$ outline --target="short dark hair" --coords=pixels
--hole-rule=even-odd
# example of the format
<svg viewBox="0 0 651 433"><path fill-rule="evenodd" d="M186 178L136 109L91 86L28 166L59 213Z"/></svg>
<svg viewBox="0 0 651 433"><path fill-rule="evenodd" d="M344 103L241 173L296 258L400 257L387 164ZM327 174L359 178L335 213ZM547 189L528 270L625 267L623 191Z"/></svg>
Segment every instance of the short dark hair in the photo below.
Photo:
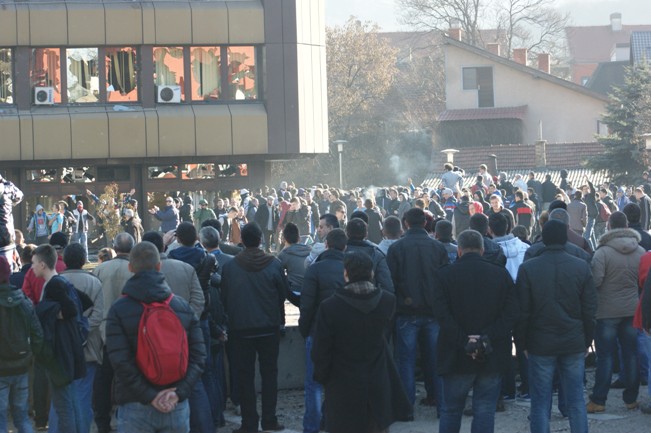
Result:
<svg viewBox="0 0 651 433"><path fill-rule="evenodd" d="M503 236L507 234L508 222L506 217L501 213L494 213L489 216L489 226L492 232L497 236Z"/></svg>
<svg viewBox="0 0 651 433"><path fill-rule="evenodd" d="M262 231L259 225L255 222L252 222L245 224L241 231L241 236L242 242L245 247L259 247L262 241Z"/></svg>
<svg viewBox="0 0 651 433"><path fill-rule="evenodd" d="M123 232L116 235L113 242L113 249L118 253L129 253L135 245L135 241L132 235L125 232Z"/></svg>
<svg viewBox="0 0 651 433"><path fill-rule="evenodd" d="M407 210L404 215L404 219L407 225L411 228L424 227L426 220L425 214L423 209L417 208L412 208Z"/></svg>
<svg viewBox="0 0 651 433"><path fill-rule="evenodd" d="M344 251L346 247L348 239L346 234L343 229L337 228L330 231L326 236L325 241L327 245L328 249L332 249L340 251Z"/></svg>
<svg viewBox="0 0 651 433"><path fill-rule="evenodd" d="M366 238L367 234L367 224L362 219L358 218L352 218L346 226L346 234L350 240L362 240Z"/></svg>
<svg viewBox="0 0 651 433"><path fill-rule="evenodd" d="M28 244L23 247L23 248L20 254L20 258L23 265L27 264L32 262L32 257L37 247L35 244Z"/></svg>
<svg viewBox="0 0 651 433"><path fill-rule="evenodd" d="M475 251L478 252L484 250L484 243L482 234L479 232L471 229L467 229L460 233L458 237L457 244L459 249L463 252Z"/></svg>
<svg viewBox="0 0 651 433"><path fill-rule="evenodd" d="M641 216L641 210L640 206L636 203L629 203L622 208L622 212L627 216L628 222L632 224L636 224L640 222Z"/></svg>
<svg viewBox="0 0 651 433"><path fill-rule="evenodd" d="M115 250L111 248L106 247L101 249L100 249L97 256L99 262L100 260L103 262L113 259L115 256Z"/></svg>
<svg viewBox="0 0 651 433"><path fill-rule="evenodd" d="M86 255L84 247L78 243L72 243L65 247L63 254L63 260L65 264L68 269L82 269L86 262Z"/></svg>
<svg viewBox="0 0 651 433"><path fill-rule="evenodd" d="M34 252L33 257L37 257L51 270L55 269L55 267L57 260L57 252L54 246L47 244L43 244L38 246Z"/></svg>
<svg viewBox="0 0 651 433"><path fill-rule="evenodd" d="M628 221L627 217L624 212L619 211L615 211L609 216L608 223L610 229L614 229L627 228L628 226Z"/></svg>
<svg viewBox="0 0 651 433"><path fill-rule="evenodd" d="M581 199L583 195L581 191L580 190L576 190L578 191L575 191L573 195L574 199Z"/></svg>
<svg viewBox="0 0 651 433"><path fill-rule="evenodd" d="M383 228L387 234L393 237L397 237L400 233L402 226L400 219L395 216L389 216L384 219L383 224Z"/></svg>
<svg viewBox="0 0 651 433"><path fill-rule="evenodd" d="M326 214L321 215L319 219L324 221L326 225L332 227L334 230L334 228L338 228L340 227L339 222L335 214L330 213L326 213Z"/></svg>
<svg viewBox="0 0 651 433"><path fill-rule="evenodd" d="M365 212L361 211L354 211L351 215L351 220L355 218L361 219L362 220L368 224L368 216Z"/></svg>
<svg viewBox="0 0 651 433"><path fill-rule="evenodd" d="M195 226L190 222L182 222L177 226L176 231L176 238L181 245L185 246L194 246L197 240L197 232Z"/></svg>
<svg viewBox="0 0 651 433"><path fill-rule="evenodd" d="M518 190L514 193L515 197L516 197L522 200L524 200L524 193L522 191Z"/></svg>
<svg viewBox="0 0 651 433"><path fill-rule="evenodd" d="M361 251L352 251L345 254L344 259L344 268L347 274L349 283L352 283L362 281L372 281L373 277L373 263L369 255Z"/></svg>
<svg viewBox="0 0 651 433"><path fill-rule="evenodd" d="M221 233L222 227L222 226L219 220L214 218L212 218L205 221L201 224L201 228L208 227L212 227L220 233Z"/></svg>
<svg viewBox="0 0 651 433"><path fill-rule="evenodd" d="M208 226L206 227L202 227L199 233L200 242L203 247L207 249L213 249L219 247L220 238L220 234L214 227Z"/></svg>
<svg viewBox="0 0 651 433"><path fill-rule="evenodd" d="M485 214L481 213L476 213L470 217L469 224L469 228L478 232L482 234L482 235L486 235L488 231L489 224L488 223L488 218Z"/></svg>
<svg viewBox="0 0 651 433"><path fill-rule="evenodd" d="M567 210L567 204L562 200L555 200L550 203L548 210L551 214L552 210L559 209Z"/></svg>
<svg viewBox="0 0 651 433"><path fill-rule="evenodd" d="M452 223L445 219L440 219L442 220L437 221L434 228L434 231L438 240L442 242L448 242L452 241Z"/></svg>
<svg viewBox="0 0 651 433"><path fill-rule="evenodd" d="M129 262L134 273L145 271L155 270L157 265L160 263L160 256L158 247L149 241L143 241L132 248L131 253L130 252Z"/></svg>
<svg viewBox="0 0 651 433"><path fill-rule="evenodd" d="M283 236L286 241L291 244L296 244L299 240L300 236L299 235L299 230L296 224L290 222L285 225L283 232Z"/></svg>
<svg viewBox="0 0 651 433"><path fill-rule="evenodd" d="M144 233L142 237L142 241L145 241L153 244L157 248L160 253L164 252L164 244L162 234L156 231L149 231Z"/></svg>

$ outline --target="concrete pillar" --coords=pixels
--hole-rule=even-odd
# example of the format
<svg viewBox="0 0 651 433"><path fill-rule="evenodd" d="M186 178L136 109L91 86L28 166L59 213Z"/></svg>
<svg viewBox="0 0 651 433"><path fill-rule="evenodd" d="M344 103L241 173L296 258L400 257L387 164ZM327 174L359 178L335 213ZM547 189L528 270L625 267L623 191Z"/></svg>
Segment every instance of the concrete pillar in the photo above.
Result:
<svg viewBox="0 0 651 433"><path fill-rule="evenodd" d="M528 49L526 48L516 48L514 49L513 50L513 60L518 63L527 66Z"/></svg>
<svg viewBox="0 0 651 433"><path fill-rule="evenodd" d="M542 168L547 166L546 158L546 140L540 140L535 142L535 166L538 168Z"/></svg>
<svg viewBox="0 0 651 433"><path fill-rule="evenodd" d="M549 53L540 53L542 54L538 54L538 69L543 72L550 74L551 70L551 57Z"/></svg>

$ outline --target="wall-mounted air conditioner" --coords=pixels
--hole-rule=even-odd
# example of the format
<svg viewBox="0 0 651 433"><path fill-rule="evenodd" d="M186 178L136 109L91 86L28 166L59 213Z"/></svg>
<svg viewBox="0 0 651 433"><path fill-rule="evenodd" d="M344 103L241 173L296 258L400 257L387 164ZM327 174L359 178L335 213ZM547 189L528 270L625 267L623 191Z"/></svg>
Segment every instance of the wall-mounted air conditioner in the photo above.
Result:
<svg viewBox="0 0 651 433"><path fill-rule="evenodd" d="M157 87L157 102L162 104L163 103L181 103L181 87L177 85L162 85Z"/></svg>
<svg viewBox="0 0 651 433"><path fill-rule="evenodd" d="M54 105L54 87L34 87L34 105Z"/></svg>

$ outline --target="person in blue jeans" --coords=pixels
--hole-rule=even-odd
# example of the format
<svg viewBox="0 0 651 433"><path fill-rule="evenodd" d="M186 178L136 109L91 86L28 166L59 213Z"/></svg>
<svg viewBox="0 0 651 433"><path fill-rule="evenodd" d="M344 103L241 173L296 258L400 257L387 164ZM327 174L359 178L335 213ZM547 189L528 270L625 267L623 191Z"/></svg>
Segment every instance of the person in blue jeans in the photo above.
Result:
<svg viewBox="0 0 651 433"><path fill-rule="evenodd" d="M624 383L623 400L628 409L638 408L639 376L637 345L637 330L632 326L633 318L638 302L638 266L645 251L639 244L640 236L635 230L627 228L627 216L618 210L610 215L608 223L608 230L599 240L599 245L592 259L592 271L597 292L597 301L595 344L597 363L594 386L587 409L589 413L603 412L611 384L613 365L613 357L617 356L617 339L621 345L623 362L621 368L624 372Z"/></svg>
<svg viewBox="0 0 651 433"><path fill-rule="evenodd" d="M434 293L437 283L435 277L437 269L449 262L447 251L442 243L429 237L425 229L426 218L423 209L413 208L404 213L404 222L408 228L403 237L390 246L387 253L387 263L391 273L397 300L395 338L395 354L397 369L412 407L415 401L415 369L416 351L419 334L423 337L421 350L424 360L424 366L430 370L426 376L431 378L434 383L429 385L435 390L436 402L441 403L441 394L440 379L436 371L436 354L439 331L439 324L434 314Z"/></svg>
<svg viewBox="0 0 651 433"><path fill-rule="evenodd" d="M0 256L0 346L2 350L0 357L0 432L8 432L8 412L10 411L12 419L18 433L33 433L32 423L29 417L29 375L28 371L34 355L40 355L43 347L43 331L39 320L34 311L31 301L23 294L22 290L9 284L9 277L11 273L11 268L5 256Z"/></svg>
<svg viewBox="0 0 651 433"><path fill-rule="evenodd" d="M438 342L438 372L442 377L443 385L439 433L459 433L461 426L461 419L469 389L473 390L472 406L473 412L472 433L493 433L496 406L500 391L501 378L511 359L511 330L519 315L518 303L512 278L505 268L496 266L482 258L484 246L482 234L473 230L464 230L458 237L458 258L455 263L440 270L437 276L436 292L434 306L441 327Z"/></svg>
<svg viewBox="0 0 651 433"><path fill-rule="evenodd" d="M567 241L567 226L559 220L551 219L543 225L542 237L545 247L540 254L520 265L516 282L516 288L521 312L520 319L514 329L515 343L529 359L529 390L531 399L530 422L530 433L548 433L551 407L554 372L558 368L564 403L564 410L569 419L571 433L586 433L588 429L586 408L583 392L584 358L593 339L595 327L596 293L590 266L584 261L565 252L564 246Z"/></svg>
<svg viewBox="0 0 651 433"><path fill-rule="evenodd" d="M326 250L319 255L313 264L308 267L305 274L301 291L300 304L299 330L305 338L305 378L304 382L305 404L305 412L303 420L303 433L319 433L323 416L322 409L322 402L323 386L314 380L314 364L311 357L312 346L316 323L316 315L320 304L344 286L344 253L348 239L343 229L333 229L326 236L325 240Z"/></svg>

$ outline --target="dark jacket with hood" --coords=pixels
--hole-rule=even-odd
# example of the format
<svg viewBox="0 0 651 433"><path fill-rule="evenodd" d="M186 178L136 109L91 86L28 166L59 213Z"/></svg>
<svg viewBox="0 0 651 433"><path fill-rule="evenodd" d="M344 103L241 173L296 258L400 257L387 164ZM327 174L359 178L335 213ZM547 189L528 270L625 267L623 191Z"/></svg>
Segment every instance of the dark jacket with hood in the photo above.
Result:
<svg viewBox="0 0 651 433"><path fill-rule="evenodd" d="M207 312L211 307L210 283L212 275L218 270L217 257L206 252L199 243L192 247L182 245L169 252L167 257L181 261L190 265L195 269L204 297L204 310L200 317L205 320Z"/></svg>
<svg viewBox="0 0 651 433"><path fill-rule="evenodd" d="M382 241L383 237L382 232L382 217L380 213L377 208L373 208L369 209L368 208L363 211L368 217L368 230L367 239L371 242L378 244Z"/></svg>
<svg viewBox="0 0 651 433"><path fill-rule="evenodd" d="M498 243L494 241L490 238L486 236L483 236L484 244L484 251L483 258L488 261L497 265L504 267L506 266L507 260L506 256L503 250Z"/></svg>
<svg viewBox="0 0 651 433"><path fill-rule="evenodd" d="M554 201L556 194L556 185L550 180L546 180L542 184L542 201L546 203L550 203L550 202Z"/></svg>
<svg viewBox="0 0 651 433"><path fill-rule="evenodd" d="M585 261L567 254L562 245L549 245L536 257L525 262L520 266L516 284L521 312L520 320L514 331L515 342L521 350L528 350L531 354L543 356L552 356L583 353L592 343L595 328L596 292L590 267Z"/></svg>
<svg viewBox="0 0 651 433"><path fill-rule="evenodd" d="M387 345L386 336L391 326L396 303L395 295L376 289L371 282L348 283L344 288L338 288L335 294L324 301L319 309L313 347L311 355L314 363L314 379L324 385L327 404L326 416L326 430L339 433L357 433L369 431L369 425L373 424L379 432L398 420L404 421L412 411ZM356 286L365 286L362 291L355 290Z"/></svg>
<svg viewBox="0 0 651 433"><path fill-rule="evenodd" d="M2 340L12 342L12 337L23 335L29 336L29 342L30 350L18 357L9 357L5 347L0 353L0 377L20 375L27 373L32 362L33 356L40 356L43 349L43 331L39 320L30 301L19 288L6 283L0 285L0 333L2 333ZM23 330L17 330L19 326Z"/></svg>
<svg viewBox="0 0 651 433"><path fill-rule="evenodd" d="M590 265L592 258L592 256L582 249L576 245L570 242L566 242L564 245L564 251L573 256L583 260ZM546 248L544 243L540 240L531 245L526 251L524 257L524 261L537 257L544 252Z"/></svg>
<svg viewBox="0 0 651 433"><path fill-rule="evenodd" d="M393 293L395 292L393 283L385 255L377 246L377 245L367 240L359 240L349 239L347 243L346 251L361 251L367 254L372 259L373 263L374 283L381 289Z"/></svg>
<svg viewBox="0 0 651 433"><path fill-rule="evenodd" d="M640 223L629 223L629 228L635 230L639 234L641 239L639 245L647 251L651 250L651 235L646 231L642 230L642 227Z"/></svg>
<svg viewBox="0 0 651 433"><path fill-rule="evenodd" d="M433 316L433 298L436 281L434 277L438 268L449 263L448 254L442 243L429 237L426 231L422 228L409 228L404 236L389 247L387 261L394 284L397 301L397 315L420 315Z"/></svg>
<svg viewBox="0 0 651 433"><path fill-rule="evenodd" d="M453 212L453 219L452 221L454 229L454 236L456 240L460 233L465 230L469 228L470 219L469 208L470 202L461 200L457 205Z"/></svg>
<svg viewBox="0 0 651 433"><path fill-rule="evenodd" d="M344 252L333 249L327 249L317 257L316 261L306 269L304 278L300 301L300 306L299 329L304 338L314 333L315 319L320 304L326 299L332 296L336 290L344 286L343 267Z"/></svg>
<svg viewBox="0 0 651 433"><path fill-rule="evenodd" d="M272 335L278 332L281 325L285 324L284 309L285 296L289 288L282 266L279 260L256 247L249 247L240 253L232 260L223 266L221 289L222 299L226 313L229 318L229 331L232 336L239 337L250 337Z"/></svg>
<svg viewBox="0 0 651 433"><path fill-rule="evenodd" d="M442 375L451 374L493 374L502 373L510 361L511 355L511 331L518 318L519 312L517 297L513 280L505 268L489 262L476 253L465 253L454 264L441 268L437 274L436 295L434 306L441 328L438 341L437 359L438 357L437 372ZM486 356L485 362L478 362L466 354L465 347L468 341L468 335L488 336L494 351ZM477 281L483 282L478 286Z"/></svg>
<svg viewBox="0 0 651 433"><path fill-rule="evenodd" d="M179 216L180 222L187 222L194 223L193 219L194 207L192 203L192 197L186 196L183 200L183 205L179 209Z"/></svg>
<svg viewBox="0 0 651 433"><path fill-rule="evenodd" d="M135 362L139 325L144 308L140 303L164 302L172 293L162 273L154 271L143 271L136 274L126 282L123 292L124 296L116 301L111 307L107 317L106 336L106 347L109 358L115 372L113 394L115 401L118 405L134 402L149 405L160 391L174 386L180 401L186 400L190 395L193 388L203 371L205 358L205 349L202 332L197 317L186 301L175 295L170 304L187 333L189 354L187 374L184 379L172 385L160 386L152 384L143 376Z"/></svg>

